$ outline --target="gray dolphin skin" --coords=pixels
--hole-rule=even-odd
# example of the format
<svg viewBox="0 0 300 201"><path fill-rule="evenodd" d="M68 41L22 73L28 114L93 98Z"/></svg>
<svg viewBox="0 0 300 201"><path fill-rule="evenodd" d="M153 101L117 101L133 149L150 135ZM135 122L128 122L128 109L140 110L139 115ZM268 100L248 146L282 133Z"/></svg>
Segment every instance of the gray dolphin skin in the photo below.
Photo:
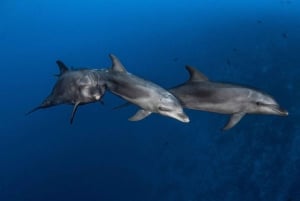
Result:
<svg viewBox="0 0 300 201"><path fill-rule="evenodd" d="M111 54L109 56L112 61L112 67L108 69L105 75L106 85L108 90L114 94L142 108L133 116L128 120L133 121L138 121L143 119L152 113L158 113L165 116L171 117L185 123L189 122L189 118L184 112L180 103L175 96L166 90L154 83L143 79L136 76L126 71L125 67L122 64L118 58L115 55Z"/></svg>
<svg viewBox="0 0 300 201"><path fill-rule="evenodd" d="M73 124L74 117L79 105L100 101L105 92L105 85L103 80L101 77L101 70L83 69L74 69L70 70L64 63L58 60L56 62L61 73L57 75L58 79L51 92L49 96L38 106L33 109L27 113L27 115L40 109L47 108L61 104L69 104L74 105L72 113L70 119L70 123Z"/></svg>
<svg viewBox="0 0 300 201"><path fill-rule="evenodd" d="M186 66L186 68L189 73L190 77L188 81L180 85L169 90L173 94L179 99L184 108L192 109L231 115L230 119L223 129L227 130L235 126L242 118L246 114L270 114L274 115L287 116L288 112L285 110L280 108L279 104L269 95L260 91L245 87L231 84L214 82L210 81L206 76L191 66Z"/></svg>

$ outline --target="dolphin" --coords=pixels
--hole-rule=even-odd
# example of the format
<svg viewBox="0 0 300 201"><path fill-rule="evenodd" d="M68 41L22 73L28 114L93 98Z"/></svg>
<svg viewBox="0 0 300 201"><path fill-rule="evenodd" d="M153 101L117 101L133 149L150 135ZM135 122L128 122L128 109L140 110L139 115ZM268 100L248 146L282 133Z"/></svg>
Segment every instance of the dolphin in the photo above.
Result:
<svg viewBox="0 0 300 201"><path fill-rule="evenodd" d="M59 68L59 74L57 75L58 79L53 88L50 94L40 105L34 108L27 113L26 114L28 115L40 109L47 108L62 104L69 104L74 105L73 110L71 114L70 121L71 125L73 123L74 117L79 105L100 101L103 96L105 92L105 83L101 76L102 69L70 69L61 61L57 60L56 62Z"/></svg>
<svg viewBox="0 0 300 201"><path fill-rule="evenodd" d="M115 55L111 54L109 56L112 61L112 67L108 69L105 75L105 80L107 89L116 95L126 100L130 103L134 104L140 107L136 114L128 119L131 121L138 121L143 119L148 116L152 113L156 113L173 118L185 123L189 122L189 117L185 114L181 105L177 98L165 89L154 83L143 79L128 72L118 58Z"/></svg>
<svg viewBox="0 0 300 201"><path fill-rule="evenodd" d="M189 73L190 77L186 82L171 89L169 91L179 99L184 108L226 114L230 114L231 116L228 122L223 129L227 130L233 127L247 114L270 114L274 115L287 116L288 112L285 110L280 108L279 104L269 95L263 92L253 89L238 85L225 83L213 82L209 80L206 76L191 66L186 66L186 69Z"/></svg>

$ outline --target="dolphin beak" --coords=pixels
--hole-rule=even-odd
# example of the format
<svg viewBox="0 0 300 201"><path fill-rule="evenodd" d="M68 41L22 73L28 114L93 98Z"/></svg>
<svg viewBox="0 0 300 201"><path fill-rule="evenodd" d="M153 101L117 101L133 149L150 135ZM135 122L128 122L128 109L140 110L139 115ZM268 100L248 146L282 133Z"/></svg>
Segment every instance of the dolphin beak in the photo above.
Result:
<svg viewBox="0 0 300 201"><path fill-rule="evenodd" d="M190 121L189 117L185 114L183 113L179 113L181 114L177 114L174 118L180 121L185 123L189 123Z"/></svg>
<svg viewBox="0 0 300 201"><path fill-rule="evenodd" d="M269 106L271 110L275 112L274 114L282 116L288 116L288 111L279 107L279 105L271 105Z"/></svg>

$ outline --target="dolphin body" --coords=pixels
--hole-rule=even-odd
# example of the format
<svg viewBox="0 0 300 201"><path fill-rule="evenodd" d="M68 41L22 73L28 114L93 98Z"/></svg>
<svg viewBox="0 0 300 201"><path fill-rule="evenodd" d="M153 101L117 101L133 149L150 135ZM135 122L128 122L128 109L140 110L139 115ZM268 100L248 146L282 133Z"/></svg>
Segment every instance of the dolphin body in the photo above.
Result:
<svg viewBox="0 0 300 201"><path fill-rule="evenodd" d="M212 82L203 74L190 66L185 66L190 76L189 80L182 84L169 90L173 94L179 99L184 108L192 109L231 115L230 119L223 129L227 130L233 127L242 119L245 114L270 114L274 115L287 116L288 112L285 110L280 108L278 103L273 98L267 94L253 89L237 85L224 83Z"/></svg>
<svg viewBox="0 0 300 201"><path fill-rule="evenodd" d="M143 119L148 116L152 113L158 113L165 116L171 117L185 123L189 122L189 118L184 112L180 103L175 96L166 90L156 84L138 77L128 72L127 71L118 58L115 55L111 54L109 56L112 61L112 67L108 69L105 75L106 87L110 91L114 94L140 107L141 109L137 111L137 113L128 120L133 121L138 121Z"/></svg>
<svg viewBox="0 0 300 201"><path fill-rule="evenodd" d="M103 96L105 92L105 86L104 81L101 76L101 72L104 70L84 69L74 69L70 70L64 63L58 60L56 62L60 70L60 74L56 75L58 79L53 88L49 96L38 106L29 111L27 115L40 109L47 108L58 105L63 104L69 104L74 105L72 113L70 119L70 123L73 124L74 117L79 105L100 101Z"/></svg>

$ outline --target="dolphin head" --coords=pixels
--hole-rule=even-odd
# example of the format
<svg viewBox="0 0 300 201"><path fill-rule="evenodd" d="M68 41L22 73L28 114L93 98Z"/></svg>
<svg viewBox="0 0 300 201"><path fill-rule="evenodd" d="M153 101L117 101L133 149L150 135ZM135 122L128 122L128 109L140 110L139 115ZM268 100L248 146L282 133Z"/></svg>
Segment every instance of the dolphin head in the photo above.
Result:
<svg viewBox="0 0 300 201"><path fill-rule="evenodd" d="M189 118L184 112L181 105L177 99L172 95L168 93L169 94L166 94L161 98L157 108L158 110L157 112L160 114L171 117L185 123L187 123L190 121Z"/></svg>
<svg viewBox="0 0 300 201"><path fill-rule="evenodd" d="M281 108L277 102L269 95L258 91L252 91L252 93L250 93L250 99L251 103L248 108L249 112L249 113L264 114L270 114L275 115L286 116L288 115L288 111L286 110Z"/></svg>

